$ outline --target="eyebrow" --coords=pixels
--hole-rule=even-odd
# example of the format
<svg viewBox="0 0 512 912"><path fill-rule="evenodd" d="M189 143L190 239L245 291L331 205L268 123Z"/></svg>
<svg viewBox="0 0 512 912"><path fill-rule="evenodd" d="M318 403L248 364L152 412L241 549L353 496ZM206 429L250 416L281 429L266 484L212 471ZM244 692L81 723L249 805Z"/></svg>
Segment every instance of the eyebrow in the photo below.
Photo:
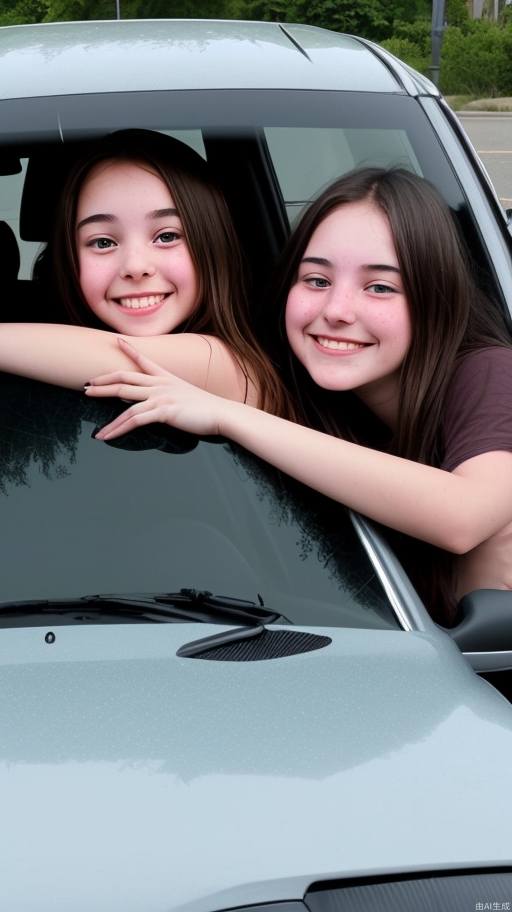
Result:
<svg viewBox="0 0 512 912"><path fill-rule="evenodd" d="M86 225L90 223L101 222L113 222L116 220L114 216L109 214L103 213L98 213L89 216L83 219L77 224L76 229L77 230Z"/></svg>
<svg viewBox="0 0 512 912"><path fill-rule="evenodd" d="M178 216L178 211L174 208L166 208L154 210L147 215L147 219L156 219L168 217Z"/></svg>
<svg viewBox="0 0 512 912"><path fill-rule="evenodd" d="M361 268L367 271L381 271L390 272L398 274L401 272L399 268L388 264L364 264ZM318 257L304 257L301 261L301 263L310 263L327 267L333 267L333 263L329 259Z"/></svg>
<svg viewBox="0 0 512 912"><path fill-rule="evenodd" d="M332 267L333 264L329 260L325 258L313 257L305 257L301 259L301 263L312 263L317 265L326 266Z"/></svg>
<svg viewBox="0 0 512 912"><path fill-rule="evenodd" d="M368 264L363 267L364 269L369 270L373 270L391 272L398 274L402 271L397 267L387 264Z"/></svg>
<svg viewBox="0 0 512 912"><path fill-rule="evenodd" d="M110 223L117 221L117 219L114 215L105 213L97 213L86 217L79 222L76 227L77 232L81 228L88 224L95 223L101 223L105 222ZM154 220L167 217L173 217L178 215L176 208L164 208L149 212L146 217L149 220Z"/></svg>

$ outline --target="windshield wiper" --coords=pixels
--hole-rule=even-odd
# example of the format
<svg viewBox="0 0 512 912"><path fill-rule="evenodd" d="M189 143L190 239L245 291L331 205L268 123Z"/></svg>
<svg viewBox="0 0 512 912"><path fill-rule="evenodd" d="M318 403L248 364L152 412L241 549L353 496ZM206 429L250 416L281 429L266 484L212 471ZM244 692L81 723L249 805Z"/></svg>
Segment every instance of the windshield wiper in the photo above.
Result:
<svg viewBox="0 0 512 912"><path fill-rule="evenodd" d="M265 608L262 602L259 606L254 602L225 596L213 595L210 591L184 588L176 592L165 593L103 594L89 595L68 599L48 599L15 601L0 603L0 614L24 615L31 613L43 614L48 613L64 614L70 612L96 612L102 615L121 615L159 622L166 621L189 621L209 623L238 623L242 622L246 625L257 625L273 623L278 620L289 622L287 618L279 613Z"/></svg>

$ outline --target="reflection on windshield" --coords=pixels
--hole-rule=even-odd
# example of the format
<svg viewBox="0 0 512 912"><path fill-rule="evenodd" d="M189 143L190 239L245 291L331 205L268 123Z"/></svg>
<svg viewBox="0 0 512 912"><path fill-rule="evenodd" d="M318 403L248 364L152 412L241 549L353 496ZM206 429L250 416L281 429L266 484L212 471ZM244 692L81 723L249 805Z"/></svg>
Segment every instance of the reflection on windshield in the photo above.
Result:
<svg viewBox="0 0 512 912"><path fill-rule="evenodd" d="M6 495L10 485L29 485L30 468L35 464L46 477L59 475L66 472L66 465L74 461L80 426L80 415L73 406L77 394L17 378L2 375L0 475L0 491Z"/></svg>
<svg viewBox="0 0 512 912"><path fill-rule="evenodd" d="M82 394L6 376L0 402L0 484L4 541L0 557L1 601L74 597L101 592L166 592L188 587L258 602L260 593L266 606L298 624L397 628L396 622L346 514L342 507L294 482L237 447L221 442L207 442L156 424L107 445L93 439L94 431L126 406L116 401L91 401Z"/></svg>
<svg viewBox="0 0 512 912"><path fill-rule="evenodd" d="M126 408L126 404L113 400L93 400L73 391L2 374L2 396L1 419L2 444L0 452L0 492L6 494L8 485L28 485L32 467L37 466L46 478L59 478L69 473L69 466L75 462L79 438L83 421L92 424L91 434L110 421ZM154 427L140 429L108 445L130 451L160 449L175 453L186 452L197 445L197 440L191 435L177 431L167 434L165 427Z"/></svg>
<svg viewBox="0 0 512 912"><path fill-rule="evenodd" d="M364 606L368 600L366 590L375 588L373 575L369 571L366 560L362 561L359 544L350 533L347 515L336 502L321 496L316 492L262 462L241 448L230 445L236 461L253 481L256 494L261 503L267 502L270 516L275 524L282 527L295 526L299 536L296 543L298 557L303 562L312 559L317 561L334 583Z"/></svg>

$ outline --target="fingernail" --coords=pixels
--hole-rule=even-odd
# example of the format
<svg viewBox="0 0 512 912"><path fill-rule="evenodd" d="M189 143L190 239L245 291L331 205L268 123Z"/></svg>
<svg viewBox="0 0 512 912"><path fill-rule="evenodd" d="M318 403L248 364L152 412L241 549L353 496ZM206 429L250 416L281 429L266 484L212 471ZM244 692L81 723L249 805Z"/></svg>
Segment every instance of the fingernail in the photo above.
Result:
<svg viewBox="0 0 512 912"><path fill-rule="evenodd" d="M88 381L84 383L84 389L86 389L91 386L91 383Z"/></svg>

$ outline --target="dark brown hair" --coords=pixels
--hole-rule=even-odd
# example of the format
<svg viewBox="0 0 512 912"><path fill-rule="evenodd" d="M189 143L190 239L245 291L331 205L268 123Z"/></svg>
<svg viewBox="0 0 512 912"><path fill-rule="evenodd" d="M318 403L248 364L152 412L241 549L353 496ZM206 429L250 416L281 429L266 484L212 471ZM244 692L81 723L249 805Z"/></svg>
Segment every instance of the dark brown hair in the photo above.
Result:
<svg viewBox="0 0 512 912"><path fill-rule="evenodd" d="M71 321L76 324L106 328L88 308L80 288L75 226L80 191L92 169L101 162L112 160L130 161L149 168L160 177L171 192L198 277L199 293L198 306L190 317L174 331L203 332L216 336L227 344L247 379L251 379L259 390L259 403L262 408L281 414L286 414L286 401L278 375L258 344L250 325L244 279L245 267L238 241L227 205L222 194L212 181L207 163L189 147L174 138L157 132L142 130L123 130L110 135L88 147L71 169L66 179L57 210L54 233L49 246L55 285Z"/></svg>
<svg viewBox="0 0 512 912"><path fill-rule="evenodd" d="M301 259L312 235L321 222L335 209L347 203L370 200L385 213L391 228L412 323L412 341L401 369L397 427L390 441L389 433L352 393L325 391L317 386L287 346L287 355L281 359L286 383L295 393L298 419L306 424L336 435L378 448L384 447L397 455L439 467L443 456L442 423L446 396L458 359L469 350L489 345L511 345L511 338L497 306L481 292L471 272L467 253L450 210L433 186L423 179L403 169L368 168L349 173L326 188L303 216L285 252L277 284L277 294L281 307L280 335L284 340L284 311L289 290L295 281ZM435 568L428 578L428 607L436 604L448 606L452 559L438 553L431 562ZM431 546L417 544L419 548L433 553Z"/></svg>

